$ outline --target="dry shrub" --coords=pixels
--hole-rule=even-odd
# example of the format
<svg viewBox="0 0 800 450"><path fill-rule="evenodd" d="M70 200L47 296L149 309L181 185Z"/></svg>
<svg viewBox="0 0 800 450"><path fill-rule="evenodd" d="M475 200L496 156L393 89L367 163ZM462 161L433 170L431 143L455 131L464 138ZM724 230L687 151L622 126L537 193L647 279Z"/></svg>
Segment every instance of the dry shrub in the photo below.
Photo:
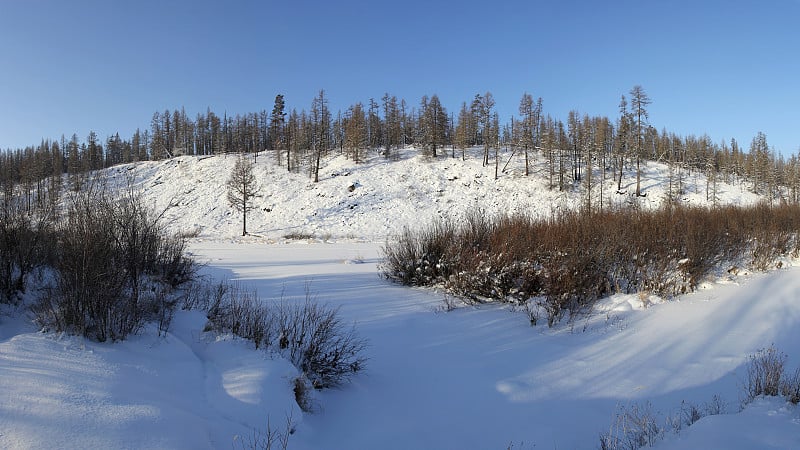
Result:
<svg viewBox="0 0 800 450"><path fill-rule="evenodd" d="M800 367L791 373L786 372L786 365L787 355L772 346L762 349L749 357L744 388L744 404L750 403L759 396L784 396L786 400L794 404L800 403Z"/></svg>
<svg viewBox="0 0 800 450"><path fill-rule="evenodd" d="M0 205L0 303L12 303L25 291L28 277L37 269L46 265L52 245L52 234L53 216L51 210L44 208L26 208L21 198L10 193L3 193Z"/></svg>
<svg viewBox="0 0 800 450"><path fill-rule="evenodd" d="M796 405L800 402L800 367L791 374L784 374L781 385L781 393L787 400Z"/></svg>
<svg viewBox="0 0 800 450"><path fill-rule="evenodd" d="M760 350L755 354L750 356L747 369L746 392L745 402L748 403L757 397L762 395L767 396L776 396L781 392L782 379L784 376L784 366L787 358L786 354L779 351L773 346Z"/></svg>
<svg viewBox="0 0 800 450"><path fill-rule="evenodd" d="M33 308L37 323L45 328L74 333L100 341L125 339L129 334L137 332L146 321L155 320L162 326L168 326L175 303L166 292L193 278L195 271L195 263L184 255L184 240L167 233L160 215L145 206L141 198L131 191L121 196L109 196L103 185L90 183L83 191L72 193L64 216L57 221L54 227L54 243L50 265L53 270L54 284Z"/></svg>
<svg viewBox="0 0 800 450"><path fill-rule="evenodd" d="M418 232L405 229L396 242L388 243L383 247L383 252L387 261L385 276L410 285L428 285L447 275L449 264L445 258L447 249L452 246L453 236L453 226L449 221L436 220L428 227Z"/></svg>
<svg viewBox="0 0 800 450"><path fill-rule="evenodd" d="M600 449L605 450L637 450L644 447L652 447L663 438L666 428L658 422L658 417L653 411L651 403L647 402L642 405L634 404L627 406L620 406L614 422L611 426L608 433L601 433L600 438Z"/></svg>
<svg viewBox="0 0 800 450"><path fill-rule="evenodd" d="M479 210L459 221L440 220L425 228L415 231L405 230L398 240L384 245L385 262L381 268L383 275L402 284L425 286L438 285L470 301L508 301L519 303L534 297L545 297L544 308L551 326L567 313L571 315L589 308L598 299L615 292L634 293L644 291L667 297L691 291L706 277L723 264L748 259L755 268L767 268L781 256L800 252L797 234L800 225L800 205L786 205L777 208L759 204L751 208L729 207L713 209L671 206L656 211L616 210L587 213L570 210L539 221L523 215L488 218Z"/></svg>
<svg viewBox="0 0 800 450"><path fill-rule="evenodd" d="M353 326L348 326L341 320L337 308L318 303L308 291L304 303L294 303L283 301L268 303L261 301L256 294L247 292L235 285L209 291L215 295L219 293L208 312L207 331L228 332L253 342L256 347L275 351L283 355L302 372L302 381L313 388L320 389L335 387L349 380L351 376L363 370L366 359L363 353L367 345L366 341L357 334ZM295 386L297 395L299 387Z"/></svg>
<svg viewBox="0 0 800 450"><path fill-rule="evenodd" d="M261 304L256 293L244 290L238 285L230 286L224 288L219 288L215 291L210 291L216 298L208 314L209 320L206 328L219 332L229 332L254 343L256 349L263 347L268 348L274 343L276 335L276 327L268 309Z"/></svg>
<svg viewBox="0 0 800 450"><path fill-rule="evenodd" d="M250 436L242 436L238 435L234 437L233 446L234 449L251 450L272 450L273 448L283 450L287 450L290 437L295 431L295 424L291 414L286 416L283 428L273 427L268 415L267 419L266 428L263 430L253 430Z"/></svg>

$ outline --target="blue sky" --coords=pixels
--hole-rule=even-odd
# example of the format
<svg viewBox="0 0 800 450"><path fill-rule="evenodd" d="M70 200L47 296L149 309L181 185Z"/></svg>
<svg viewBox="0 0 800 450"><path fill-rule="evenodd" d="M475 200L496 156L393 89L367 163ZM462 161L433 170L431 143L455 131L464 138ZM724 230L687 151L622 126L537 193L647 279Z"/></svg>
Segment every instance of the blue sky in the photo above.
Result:
<svg viewBox="0 0 800 450"><path fill-rule="evenodd" d="M438 94L444 106L452 113L477 93L493 92L502 121L516 114L520 97L525 91L543 99L545 112L565 121L570 110L616 118L620 96L639 83L653 100L650 110L651 125L684 135L709 135L715 142L736 138L745 148L758 131L766 132L769 144L787 156L800 149L800 4L797 0L729 1L546 1L445 2L436 0L395 2L347 0L333 1L217 1L1 0L0 5L0 148L16 148L75 133L83 139L93 129L102 139L117 131L127 139L137 127L147 128L153 112L184 107L191 117L207 109L232 114L271 109L276 94L284 93L288 108L307 109L318 90L325 89L333 111L381 97L386 91L416 106L423 95Z"/></svg>

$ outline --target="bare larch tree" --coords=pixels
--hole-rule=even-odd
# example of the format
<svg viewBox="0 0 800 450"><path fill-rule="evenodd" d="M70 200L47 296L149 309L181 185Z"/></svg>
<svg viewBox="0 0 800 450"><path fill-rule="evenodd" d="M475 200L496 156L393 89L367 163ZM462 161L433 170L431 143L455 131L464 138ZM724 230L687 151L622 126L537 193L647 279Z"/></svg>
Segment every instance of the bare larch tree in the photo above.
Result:
<svg viewBox="0 0 800 450"><path fill-rule="evenodd" d="M252 162L245 155L241 155L237 160L227 182L227 197L229 204L242 214L243 219L242 236L247 235L247 213L254 208L253 202L254 198L259 197L260 188L255 177Z"/></svg>

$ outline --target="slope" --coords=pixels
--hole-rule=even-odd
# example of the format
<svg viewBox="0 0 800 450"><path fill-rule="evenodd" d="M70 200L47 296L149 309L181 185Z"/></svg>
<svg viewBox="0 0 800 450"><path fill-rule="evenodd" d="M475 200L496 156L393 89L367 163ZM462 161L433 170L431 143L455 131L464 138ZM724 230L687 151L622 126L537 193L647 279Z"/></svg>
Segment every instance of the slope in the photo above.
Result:
<svg viewBox="0 0 800 450"><path fill-rule="evenodd" d="M397 161L390 161L376 153L369 154L363 163L357 164L340 155L327 158L317 184L305 174L288 172L273 163L268 153L256 158L256 172L261 188L261 197L254 199L256 208L248 219L248 229L254 238L273 242L285 240L287 236L320 240L351 240L382 241L388 236L397 235L406 226L416 226L439 217L460 217L468 210L479 210L488 215L524 213L536 216L547 216L563 208L576 208L584 203L585 186L570 183L564 191L548 188L546 161L539 155L534 158L532 176L525 177L521 157L511 158L507 171L494 180L494 167L482 167L479 149L472 149L466 160L447 157L427 158L414 148L405 148ZM241 218L227 203L225 185L237 155L208 157L184 156L168 160L119 166L106 171L110 184L116 187L130 186L142 192L158 210L164 210L176 229L215 239L235 238L240 234ZM637 203L646 208L658 207L663 203L669 184L669 169L661 163L651 162L644 169L642 190L648 197L640 198L617 194L616 183L609 177L603 185L602 204L606 207ZM749 192L742 182L731 185L718 182L716 199L719 204L752 204L761 198ZM681 203L693 205L710 204L706 199L706 179L702 174L694 173L685 177ZM593 203L600 205L600 173L594 175ZM625 192L634 182L635 172L627 171L624 178ZM506 162L511 154L500 155Z"/></svg>

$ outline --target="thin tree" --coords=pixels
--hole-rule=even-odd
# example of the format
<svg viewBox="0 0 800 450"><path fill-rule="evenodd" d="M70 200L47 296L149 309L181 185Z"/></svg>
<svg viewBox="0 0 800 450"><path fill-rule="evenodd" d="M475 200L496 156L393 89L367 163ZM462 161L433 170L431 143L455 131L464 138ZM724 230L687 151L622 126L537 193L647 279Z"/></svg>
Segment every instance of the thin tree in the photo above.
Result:
<svg viewBox="0 0 800 450"><path fill-rule="evenodd" d="M483 96L476 94L472 104L472 109L481 128L484 148L484 153L483 166L489 166L489 151L490 143L486 133L491 129L491 123L493 110L492 110L495 104L495 100L490 92L486 92Z"/></svg>
<svg viewBox="0 0 800 450"><path fill-rule="evenodd" d="M640 166L643 148L644 134L646 128L648 116L647 107L652 102L651 100L640 85L635 85L630 92L632 113L636 119L635 123L636 129L636 167L637 171L636 196L642 196L640 188L641 169Z"/></svg>
<svg viewBox="0 0 800 450"><path fill-rule="evenodd" d="M461 110L460 110L458 118L458 123L455 128L454 141L455 146L461 149L462 157L462 161L465 160L466 147L470 145L471 132L470 130L471 112L467 108L466 102L462 102Z"/></svg>
<svg viewBox="0 0 800 450"><path fill-rule="evenodd" d="M252 162L242 154L237 160L227 182L227 197L229 204L242 214L243 219L242 236L247 236L247 213L254 208L253 202L254 198L259 197L260 187L257 182L254 172Z"/></svg>
<svg viewBox="0 0 800 450"><path fill-rule="evenodd" d="M402 123L400 110L397 98L386 93L382 99L384 110L384 120L383 122L385 130L383 134L384 142L384 156L388 158L392 156L391 152L393 148L397 148L401 145L402 135Z"/></svg>
<svg viewBox="0 0 800 450"><path fill-rule="evenodd" d="M321 158L323 153L327 153L329 146L329 136L331 120L330 113L328 109L328 100L326 99L324 90L320 90L319 95L312 101L311 115L312 137L311 141L314 161L312 171L315 183L319 181L319 174Z"/></svg>
<svg viewBox="0 0 800 450"><path fill-rule="evenodd" d="M492 116L491 124L489 129L487 138L491 147L494 147L495 165L495 173L494 177L496 181L499 177L499 166L500 133L499 119L499 115L495 112Z"/></svg>
<svg viewBox="0 0 800 450"><path fill-rule="evenodd" d="M617 145L619 161L618 162L618 169L617 194L623 194L622 187L622 181L625 158L628 151L628 143L629 139L631 118L627 108L627 100L623 94L619 105L620 115L617 131Z"/></svg>
<svg viewBox="0 0 800 450"><path fill-rule="evenodd" d="M520 128L521 134L520 139L520 143L524 150L525 162L525 176L528 176L530 172L529 165L529 151L534 150L537 144L539 132L538 128L542 107L542 100L540 97L535 104L533 98L530 94L525 93L520 101L519 110L522 117Z"/></svg>

